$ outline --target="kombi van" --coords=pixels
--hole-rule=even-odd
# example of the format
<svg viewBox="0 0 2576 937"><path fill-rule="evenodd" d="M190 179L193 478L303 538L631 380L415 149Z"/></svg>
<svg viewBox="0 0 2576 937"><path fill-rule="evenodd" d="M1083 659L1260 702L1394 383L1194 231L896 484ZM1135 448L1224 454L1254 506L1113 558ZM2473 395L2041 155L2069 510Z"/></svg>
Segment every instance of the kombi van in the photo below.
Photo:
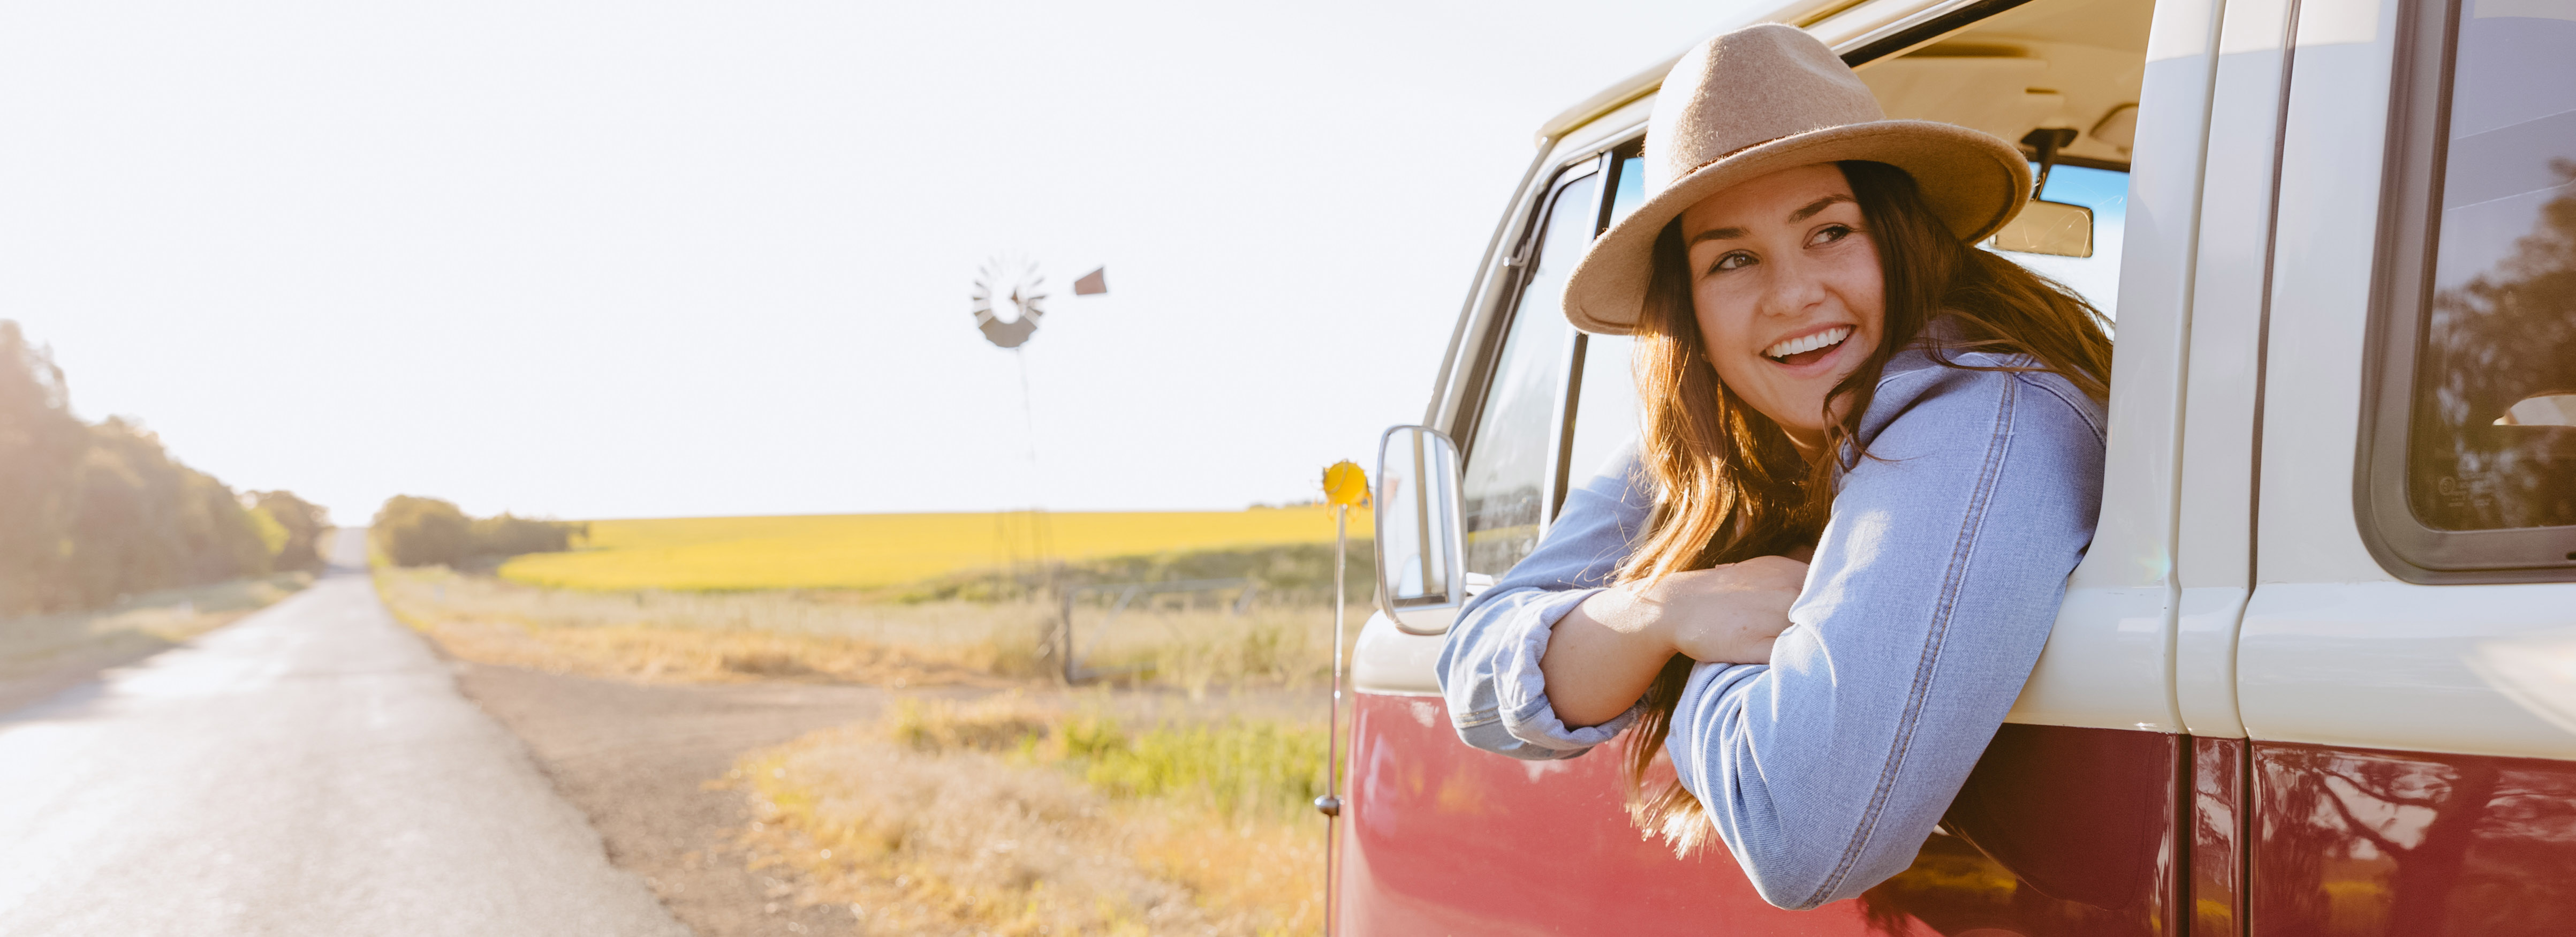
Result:
<svg viewBox="0 0 2576 937"><path fill-rule="evenodd" d="M1799 913L1767 906L1721 847L1680 858L1629 825L1615 751L1563 761L1519 762L1463 745L1438 692L1432 663L1461 602L1531 551L1567 494L1638 431L1627 338L1578 333L1559 310L1562 283L1586 244L1641 199L1641 140L1665 62L1582 102L1540 128L1538 151L1477 272L1421 426L1389 430L1377 477L1381 603L1354 646L1351 743L1336 841L1332 920L1339 934L2427 935L2576 933L2576 0L1793 0L1743 18L1802 26L1851 63L1891 117L1949 121L2024 143L2039 181L2033 211L1987 245L2073 287L2114 318L2116 351L2101 520L2041 658L2005 725L1910 869L1851 901Z"/></svg>

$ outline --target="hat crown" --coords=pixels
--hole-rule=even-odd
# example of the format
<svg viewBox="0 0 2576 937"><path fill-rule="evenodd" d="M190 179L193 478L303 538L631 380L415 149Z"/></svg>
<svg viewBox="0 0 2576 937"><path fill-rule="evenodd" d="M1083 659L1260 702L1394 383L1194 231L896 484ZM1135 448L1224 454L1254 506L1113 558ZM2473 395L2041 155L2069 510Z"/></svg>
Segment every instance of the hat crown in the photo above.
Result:
<svg viewBox="0 0 2576 937"><path fill-rule="evenodd" d="M1805 31L1782 24L1767 24L1726 33L1696 45L1675 64L1659 92L1645 143L1645 189L1651 194L1699 168L1738 151L1774 140L1830 127L1885 120L1884 112L1867 86L1830 48Z"/></svg>

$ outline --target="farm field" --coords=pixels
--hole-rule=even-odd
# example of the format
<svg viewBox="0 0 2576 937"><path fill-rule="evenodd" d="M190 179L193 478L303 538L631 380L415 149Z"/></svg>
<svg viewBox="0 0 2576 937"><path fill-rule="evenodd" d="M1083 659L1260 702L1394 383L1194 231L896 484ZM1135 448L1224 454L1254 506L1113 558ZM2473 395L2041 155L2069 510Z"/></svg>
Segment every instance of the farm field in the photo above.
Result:
<svg viewBox="0 0 2576 937"><path fill-rule="evenodd" d="M590 521L586 546L573 552L522 555L500 566L500 577L523 584L594 591L737 591L783 589L872 589L964 571L1008 565L1005 537L1026 544L1028 515L1024 513L921 513L610 520ZM1328 507L1310 505L1225 512L1073 512L1044 514L1049 556L1069 561L1219 548L1331 542L1334 528ZM1352 537L1366 539L1372 530L1369 512L1354 509L1350 524Z"/></svg>

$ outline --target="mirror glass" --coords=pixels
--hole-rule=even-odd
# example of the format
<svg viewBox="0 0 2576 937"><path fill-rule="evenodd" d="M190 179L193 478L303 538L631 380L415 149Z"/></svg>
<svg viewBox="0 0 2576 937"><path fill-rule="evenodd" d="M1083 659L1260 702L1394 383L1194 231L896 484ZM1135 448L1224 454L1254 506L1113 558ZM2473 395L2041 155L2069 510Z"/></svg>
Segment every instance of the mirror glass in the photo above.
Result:
<svg viewBox="0 0 2576 937"><path fill-rule="evenodd" d="M1401 609L1427 609L1454 605L1464 598L1457 586L1460 580L1458 488L1459 463L1456 447L1445 435L1425 427L1401 426L1388 430L1382 439L1374 500L1378 575L1386 611L1393 618Z"/></svg>
<svg viewBox="0 0 2576 937"><path fill-rule="evenodd" d="M2017 216L1994 236L1992 243L1996 250L2066 257L2090 257L2093 253L2093 218L2091 209L2083 206L2044 200L2031 200Z"/></svg>

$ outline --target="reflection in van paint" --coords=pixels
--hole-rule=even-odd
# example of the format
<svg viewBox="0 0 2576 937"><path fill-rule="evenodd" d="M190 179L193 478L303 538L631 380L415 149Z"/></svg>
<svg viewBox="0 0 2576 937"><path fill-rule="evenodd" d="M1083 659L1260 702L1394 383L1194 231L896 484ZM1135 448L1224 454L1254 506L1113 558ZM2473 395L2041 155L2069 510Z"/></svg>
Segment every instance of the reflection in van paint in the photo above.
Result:
<svg viewBox="0 0 2576 937"><path fill-rule="evenodd" d="M2553 917L2576 903L2576 766L2552 761L2343 749L2257 742L2254 767L2260 826L2251 923L2256 933L2284 935L2532 935L2565 933L2565 921Z"/></svg>

